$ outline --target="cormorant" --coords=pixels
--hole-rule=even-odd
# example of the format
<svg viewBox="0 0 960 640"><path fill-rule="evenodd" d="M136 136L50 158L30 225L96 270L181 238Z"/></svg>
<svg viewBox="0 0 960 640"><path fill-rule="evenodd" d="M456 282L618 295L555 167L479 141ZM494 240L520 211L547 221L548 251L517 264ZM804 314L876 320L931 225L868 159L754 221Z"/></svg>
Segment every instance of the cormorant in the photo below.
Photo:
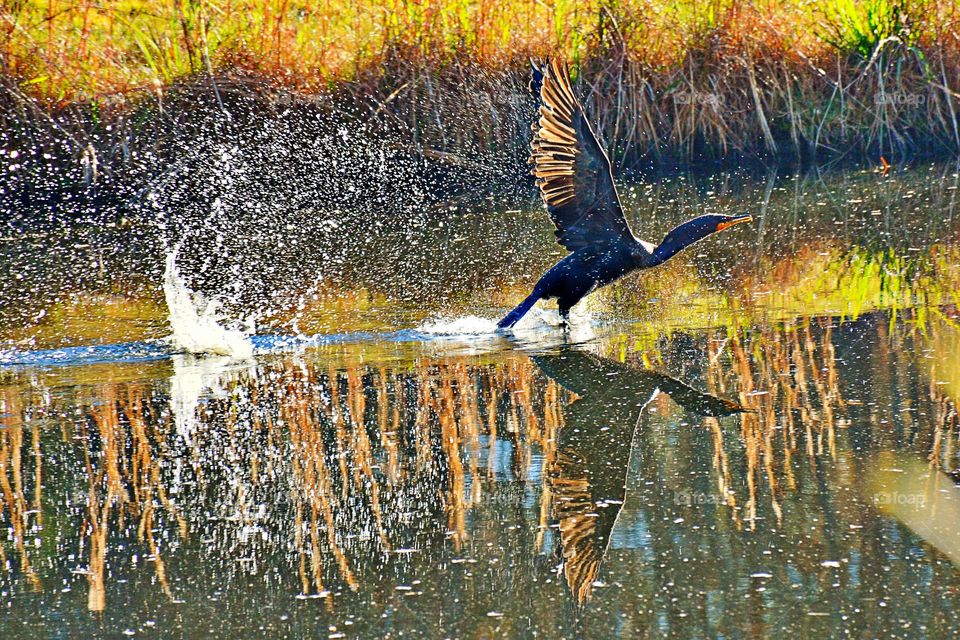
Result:
<svg viewBox="0 0 960 640"><path fill-rule="evenodd" d="M498 327L509 328L518 322L539 299L556 298L564 323L568 318L570 308L593 290L608 284L632 271L657 266L692 244L714 233L753 219L749 214L732 215L706 214L688 221L671 230L658 246L637 239L629 228L614 184L610 162L588 122L583 109L573 92L566 68L554 60L539 68L534 64L530 90L540 100L539 120L533 124L530 163L544 202L555 226L558 242L571 252L542 276L529 296L499 322Z"/></svg>

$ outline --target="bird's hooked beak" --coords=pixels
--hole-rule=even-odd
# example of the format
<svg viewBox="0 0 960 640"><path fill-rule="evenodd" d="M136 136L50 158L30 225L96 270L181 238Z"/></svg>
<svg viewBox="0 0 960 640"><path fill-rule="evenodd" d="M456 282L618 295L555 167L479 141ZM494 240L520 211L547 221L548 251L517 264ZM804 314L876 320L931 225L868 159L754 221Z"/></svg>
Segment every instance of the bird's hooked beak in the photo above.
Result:
<svg viewBox="0 0 960 640"><path fill-rule="evenodd" d="M740 214L724 222L720 222L717 226L716 231L719 232L741 223L752 222L752 215L748 214Z"/></svg>

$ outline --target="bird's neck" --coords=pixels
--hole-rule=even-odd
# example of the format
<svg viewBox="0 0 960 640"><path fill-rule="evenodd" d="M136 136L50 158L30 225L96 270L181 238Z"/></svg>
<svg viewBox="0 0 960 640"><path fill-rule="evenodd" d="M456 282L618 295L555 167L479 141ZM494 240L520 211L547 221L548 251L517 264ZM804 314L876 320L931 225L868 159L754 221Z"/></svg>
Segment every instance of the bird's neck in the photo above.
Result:
<svg viewBox="0 0 960 640"><path fill-rule="evenodd" d="M655 249L652 256L654 266L663 263L687 247L715 232L716 226L703 218L707 216L702 216L685 222L668 232L661 243Z"/></svg>

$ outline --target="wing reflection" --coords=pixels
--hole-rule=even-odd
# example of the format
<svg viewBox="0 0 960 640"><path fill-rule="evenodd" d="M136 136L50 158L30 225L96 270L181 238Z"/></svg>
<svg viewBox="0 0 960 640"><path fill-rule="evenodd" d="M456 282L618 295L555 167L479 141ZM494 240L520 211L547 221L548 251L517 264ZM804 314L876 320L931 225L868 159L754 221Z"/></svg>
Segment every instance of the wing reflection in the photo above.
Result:
<svg viewBox="0 0 960 640"><path fill-rule="evenodd" d="M555 355L539 356L532 358L544 373L566 389L580 396L565 412L565 427L560 430L557 451L548 473L553 502L553 514L559 525L564 575L578 605L582 605L589 599L613 529L625 499L627 471L635 433L649 404L662 391L686 411L703 416L724 416L745 411L740 405L725 399L702 393L680 381L654 371L642 370L568 347Z"/></svg>
<svg viewBox="0 0 960 640"><path fill-rule="evenodd" d="M596 618L615 605L631 629L665 628L664 635L708 636L695 615L708 592L739 621L789 609L795 600L794 579L824 586L822 598L869 602L864 615L884 616L868 579L834 587L832 559L847 558L856 576L884 576L909 606L935 600L956 581L943 553L916 553L921 535L947 553L956 547L922 529L878 541L897 518L912 527L917 513L882 512L874 496L849 489L867 486L874 453L908 451L948 474L958 469L955 349L954 327L938 320L924 333L902 330L880 314L843 326L826 317L746 330L719 329L695 337L680 333L650 342L620 340L597 344L601 354L623 354L630 366L572 349L532 359L522 352L442 357L412 349L371 352L371 346L332 346L298 356L260 358L253 366L174 361L0 373L0 531L0 592L11 593L14 613L28 620L33 602L64 603L109 617L144 602L153 611L205 610L214 584L232 610L259 616L262 602L298 603L331 613L390 593L433 613L456 599L506 616L538 616L542 626L583 614ZM653 413L675 403L692 414L723 416L740 407L643 368L643 361L702 371L696 385L752 409L723 422L703 417L703 429L661 429ZM555 609L557 594L585 604L598 577L627 587L591 602L588 612ZM564 553L564 584L543 585L554 545ZM932 494L922 494L937 527L951 524ZM939 576L920 592L915 579L918 568ZM790 556L751 555L743 550L781 548ZM422 579L422 594L394 589ZM248 617L234 616L238 638ZM909 489L891 487L886 495L905 496ZM473 579L484 565L489 579Z"/></svg>

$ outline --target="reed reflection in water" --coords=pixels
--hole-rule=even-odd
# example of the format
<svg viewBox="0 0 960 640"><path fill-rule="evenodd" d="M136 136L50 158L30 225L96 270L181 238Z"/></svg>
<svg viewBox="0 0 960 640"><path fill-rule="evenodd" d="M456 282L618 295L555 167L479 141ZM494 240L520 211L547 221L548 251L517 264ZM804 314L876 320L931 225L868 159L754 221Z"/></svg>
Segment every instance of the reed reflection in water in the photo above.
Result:
<svg viewBox="0 0 960 640"><path fill-rule="evenodd" d="M945 542L884 504L901 500L874 482L877 471L917 464L946 479L957 470L955 318L944 308L933 321L871 313L849 323L824 318L656 336L607 335L580 347L449 356L401 345L391 354L348 345L243 364L179 359L169 362L4 372L0 381L0 522L7 532L0 545L3 638L68 629L89 633L175 629L187 635L245 636L249 629L295 633L466 635L710 636L796 633L952 637L960 628L960 579Z"/></svg>

